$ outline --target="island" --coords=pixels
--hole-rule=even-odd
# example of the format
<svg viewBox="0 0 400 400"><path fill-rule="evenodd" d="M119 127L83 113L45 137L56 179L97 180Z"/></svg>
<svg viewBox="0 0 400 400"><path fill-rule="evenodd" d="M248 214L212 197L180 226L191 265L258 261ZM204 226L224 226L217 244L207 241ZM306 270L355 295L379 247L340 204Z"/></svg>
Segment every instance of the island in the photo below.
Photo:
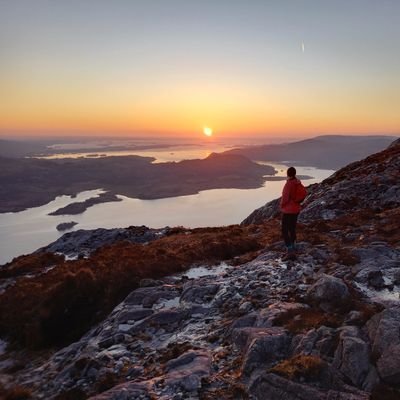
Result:
<svg viewBox="0 0 400 400"><path fill-rule="evenodd" d="M29 208L46 204L61 195L73 195L88 190L103 189L107 194L81 203L77 202L62 209L55 211L53 215L82 213L88 206L106 201L120 201L115 195L122 195L133 198L146 199L156 199L195 194L202 190L227 188L248 189L261 187L268 178L276 175L277 171L271 166L258 164L239 154L219 154L213 153L204 159L186 160L178 162L154 163L154 157L128 156L115 156L95 158L40 159L30 158L10 158L0 157L0 212L16 212Z"/></svg>
<svg viewBox="0 0 400 400"><path fill-rule="evenodd" d="M92 197L82 202L75 202L67 205L67 206L60 208L55 211L48 214L52 216L61 215L75 215L80 214L87 210L88 208L93 206L97 204L108 202L115 202L122 201L122 199L117 197L116 195L109 192L105 192L96 197Z"/></svg>
<svg viewBox="0 0 400 400"><path fill-rule="evenodd" d="M56 229L61 232L68 230L74 227L74 226L78 224L77 222L73 221L69 222L67 222L61 223L56 226Z"/></svg>

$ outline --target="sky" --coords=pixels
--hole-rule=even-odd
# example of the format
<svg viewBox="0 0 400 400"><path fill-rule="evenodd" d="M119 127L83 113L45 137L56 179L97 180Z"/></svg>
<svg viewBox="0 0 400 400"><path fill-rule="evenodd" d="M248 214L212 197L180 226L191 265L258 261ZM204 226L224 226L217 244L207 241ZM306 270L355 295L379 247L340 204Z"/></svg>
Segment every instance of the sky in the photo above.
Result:
<svg viewBox="0 0 400 400"><path fill-rule="evenodd" d="M400 134L400 0L201 0L0 0L0 135L88 135L92 134L190 136L203 131L204 125L212 128L215 136L302 136L333 133L352 134Z"/></svg>

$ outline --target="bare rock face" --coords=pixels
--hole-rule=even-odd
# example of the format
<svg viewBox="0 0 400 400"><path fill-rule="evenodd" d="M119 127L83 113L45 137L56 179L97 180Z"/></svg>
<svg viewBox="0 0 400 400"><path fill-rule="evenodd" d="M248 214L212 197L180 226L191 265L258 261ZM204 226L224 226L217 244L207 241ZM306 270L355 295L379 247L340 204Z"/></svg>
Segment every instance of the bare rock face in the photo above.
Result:
<svg viewBox="0 0 400 400"><path fill-rule="evenodd" d="M364 340L362 338L358 328L352 326L343 328L340 334L339 344L336 350L333 365L337 369L352 382L353 385L361 389L365 389L365 386L369 386L371 382L367 378L371 379L372 375L375 373L375 369L370 361L370 351L369 344Z"/></svg>
<svg viewBox="0 0 400 400"><path fill-rule="evenodd" d="M340 279L329 275L323 274L321 278L315 283L311 287L308 291L308 296L312 302L316 303L319 307L325 311L328 311L344 305L349 302L350 298L350 293L345 283Z"/></svg>
<svg viewBox="0 0 400 400"><path fill-rule="evenodd" d="M372 353L377 359L377 371L382 380L390 384L397 385L400 383L400 308L396 308L387 309L376 315L367 323L367 327L372 346Z"/></svg>
<svg viewBox="0 0 400 400"><path fill-rule="evenodd" d="M377 362L377 369L380 376L384 382L394 385L400 385L400 345L398 344L396 345L391 345L384 351L382 355Z"/></svg>
<svg viewBox="0 0 400 400"><path fill-rule="evenodd" d="M191 392L197 391L201 386L201 379L205 377L209 376L211 367L211 359L210 354L206 351L189 351L176 359L169 361L166 365L167 373L165 377L165 381L168 386L176 388L182 388L186 391Z"/></svg>
<svg viewBox="0 0 400 400"><path fill-rule="evenodd" d="M244 360L242 369L243 375L250 375L252 371L261 367L265 368L266 366L271 365L275 362L283 358L287 355L290 341L290 337L284 329L276 327L272 328L260 328L249 327L245 328L238 328L233 330L232 337L233 343L244 353Z"/></svg>

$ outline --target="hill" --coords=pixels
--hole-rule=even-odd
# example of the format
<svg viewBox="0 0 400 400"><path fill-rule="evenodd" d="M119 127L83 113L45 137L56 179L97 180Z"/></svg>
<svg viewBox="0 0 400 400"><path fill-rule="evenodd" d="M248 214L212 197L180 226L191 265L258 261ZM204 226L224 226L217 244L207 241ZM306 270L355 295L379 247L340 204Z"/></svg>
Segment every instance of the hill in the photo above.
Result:
<svg viewBox="0 0 400 400"><path fill-rule="evenodd" d="M384 149L397 138L391 136L352 136L326 135L313 138L285 144L281 144L254 146L230 150L224 154L240 154L256 161L270 161L289 162L295 165L299 165L312 166L323 169L331 169L335 170L344 166L351 162L359 160L371 154Z"/></svg>
<svg viewBox="0 0 400 400"><path fill-rule="evenodd" d="M299 228L299 255L297 261L283 262L279 223L274 201L265 206L240 226L195 229L173 228L157 232L142 228L129 228L111 233L97 231L86 237L81 246L94 246L84 259L66 261L61 253L71 251L84 233L67 236L65 240L31 255L19 257L0 270L2 289L0 296L0 336L15 346L2 351L0 373L4 397L23 393L25 397L57 399L180 399L187 398L210 399L361 400L392 400L400 398L400 255L398 222L400 218L400 144L398 140L387 149L342 169L320 184L310 187ZM56 248L57 255L48 251Z"/></svg>
<svg viewBox="0 0 400 400"><path fill-rule="evenodd" d="M273 175L277 172L271 166L259 165L240 155L213 154L204 159L164 163L151 163L155 160L151 157L125 156L49 160L41 159L15 159L0 157L0 212L13 212L36 206L44 205L59 195L74 195L85 190L102 188L111 193L107 196L100 197L100 201L115 201L116 194L143 199L153 199L194 194L202 190L221 188L257 188L265 182L264 175Z"/></svg>

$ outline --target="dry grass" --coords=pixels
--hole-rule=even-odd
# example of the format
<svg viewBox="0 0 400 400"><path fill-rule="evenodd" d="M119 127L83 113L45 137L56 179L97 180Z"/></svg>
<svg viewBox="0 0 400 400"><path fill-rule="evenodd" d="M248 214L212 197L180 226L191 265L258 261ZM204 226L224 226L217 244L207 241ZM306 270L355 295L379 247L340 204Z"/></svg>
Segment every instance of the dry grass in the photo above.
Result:
<svg viewBox="0 0 400 400"><path fill-rule="evenodd" d="M321 369L324 365L324 363L319 357L306 355L297 355L289 359L282 361L269 370L272 372L291 380L296 379L302 377L308 379L318 379Z"/></svg>
<svg viewBox="0 0 400 400"><path fill-rule="evenodd" d="M297 309L291 310L279 316L274 322L277 325L282 326L294 334L302 333L321 326L333 327L334 328L341 326L343 320L343 316L336 314L332 314L324 312L319 309L307 308L305 309Z"/></svg>
<svg viewBox="0 0 400 400"><path fill-rule="evenodd" d="M22 387L20 386L16 386L6 389L4 387L0 385L0 400L23 400L32 399L32 391L27 388Z"/></svg>
<svg viewBox="0 0 400 400"><path fill-rule="evenodd" d="M0 333L31 347L40 347L52 345L62 345L77 339L96 322L103 317L131 291L137 287L142 278L159 278L169 274L183 271L196 263L211 264L253 252L262 247L269 236L260 231L256 236L253 228L234 226L229 227L197 229L171 235L145 245L122 242L101 248L92 255L90 259L59 263L56 268L43 275L39 275L31 279L21 278L0 296ZM18 260L18 263L36 263L34 269L43 266L43 260L35 255Z"/></svg>

